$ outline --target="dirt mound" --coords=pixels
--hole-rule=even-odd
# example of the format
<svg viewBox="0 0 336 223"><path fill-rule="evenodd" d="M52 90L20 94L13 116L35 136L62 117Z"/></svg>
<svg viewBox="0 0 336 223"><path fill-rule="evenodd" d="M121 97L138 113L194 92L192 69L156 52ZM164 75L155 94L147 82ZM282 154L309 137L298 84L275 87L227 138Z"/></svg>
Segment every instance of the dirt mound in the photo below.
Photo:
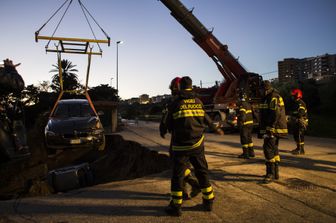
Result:
<svg viewBox="0 0 336 223"><path fill-rule="evenodd" d="M126 141L119 135L112 135L107 137L107 145L106 147L107 151L105 155L95 161L91 164L91 168L92 168L96 177L96 181L100 183L109 181L129 179L140 177L151 174L161 172L168 169L170 165L170 161L168 156L148 149L136 142L130 141Z"/></svg>

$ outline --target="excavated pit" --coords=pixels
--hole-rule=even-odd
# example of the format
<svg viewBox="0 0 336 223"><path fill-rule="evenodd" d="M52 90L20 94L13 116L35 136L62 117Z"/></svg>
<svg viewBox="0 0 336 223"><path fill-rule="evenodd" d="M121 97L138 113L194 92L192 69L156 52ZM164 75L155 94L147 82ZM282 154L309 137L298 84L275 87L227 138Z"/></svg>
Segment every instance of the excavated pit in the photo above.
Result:
<svg viewBox="0 0 336 223"><path fill-rule="evenodd" d="M104 151L85 149L63 150L65 151L52 155L47 155L43 137L44 121L38 123L29 133L28 141L31 151L31 157L24 160L17 160L2 164L0 170L1 177L0 186L0 199L11 199L20 196L38 196L51 194L56 192L53 187L47 179L48 173L53 170L83 163L89 163L90 170L93 172L94 180L94 184L106 183L107 182L132 179L161 172L168 169L170 165L169 156L152 151L136 142L124 140L120 134L106 135L106 145Z"/></svg>
<svg viewBox="0 0 336 223"><path fill-rule="evenodd" d="M170 165L169 157L165 154L161 154L156 151L150 150L136 142L124 140L121 135L116 134L114 135L106 135L106 151L102 152L92 151L82 156L81 160L83 160L90 163L90 166L94 173L96 183L103 183L111 181L132 179L160 172L169 169Z"/></svg>

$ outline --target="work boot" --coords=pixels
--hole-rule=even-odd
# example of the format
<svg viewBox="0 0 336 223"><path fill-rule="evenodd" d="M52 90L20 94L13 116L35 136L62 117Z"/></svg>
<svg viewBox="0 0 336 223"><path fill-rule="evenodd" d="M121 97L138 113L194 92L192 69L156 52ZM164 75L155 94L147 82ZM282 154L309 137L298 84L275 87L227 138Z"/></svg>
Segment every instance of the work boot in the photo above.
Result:
<svg viewBox="0 0 336 223"><path fill-rule="evenodd" d="M305 153L304 149L304 145L301 145L300 148L300 155L304 155Z"/></svg>
<svg viewBox="0 0 336 223"><path fill-rule="evenodd" d="M274 179L278 180L279 178L279 162L275 162L274 165Z"/></svg>
<svg viewBox="0 0 336 223"><path fill-rule="evenodd" d="M298 155L300 152L300 147L298 147L290 152L293 153L291 154Z"/></svg>
<svg viewBox="0 0 336 223"><path fill-rule="evenodd" d="M292 154L295 155L304 155L305 153L303 146L299 146L301 147L291 151Z"/></svg>
<svg viewBox="0 0 336 223"><path fill-rule="evenodd" d="M248 149L248 153L249 157L253 157L251 158L255 157L254 147L253 149L253 147L249 147Z"/></svg>
<svg viewBox="0 0 336 223"><path fill-rule="evenodd" d="M203 199L203 205L202 203L204 211L211 212L213 208L213 201L214 199L209 200L207 199Z"/></svg>
<svg viewBox="0 0 336 223"><path fill-rule="evenodd" d="M263 181L266 184L271 183L273 181L274 177L274 163L268 162L266 162L266 174Z"/></svg>
<svg viewBox="0 0 336 223"><path fill-rule="evenodd" d="M172 216L176 216L178 217L182 215L181 206L182 205L175 205L173 201L170 201L169 205L165 208L165 212L169 215Z"/></svg>
<svg viewBox="0 0 336 223"><path fill-rule="evenodd" d="M191 198L196 197L201 191L199 183L197 179L198 178L196 178L191 174L189 174L185 179L186 182L192 187L190 195Z"/></svg>
<svg viewBox="0 0 336 223"><path fill-rule="evenodd" d="M238 158L249 159L249 155L248 150L247 148L243 148L243 153L242 154L238 156Z"/></svg>

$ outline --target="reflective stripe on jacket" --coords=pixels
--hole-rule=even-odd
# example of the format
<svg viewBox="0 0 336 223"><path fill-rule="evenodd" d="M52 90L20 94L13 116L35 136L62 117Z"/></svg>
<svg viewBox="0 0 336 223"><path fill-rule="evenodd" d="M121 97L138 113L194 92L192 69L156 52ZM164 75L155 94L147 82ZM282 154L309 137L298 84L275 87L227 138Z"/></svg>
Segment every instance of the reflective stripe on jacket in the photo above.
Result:
<svg viewBox="0 0 336 223"><path fill-rule="evenodd" d="M275 90L274 90L268 94L264 97L263 103L259 105L260 113L260 133L266 133L266 131L270 131L271 132L275 135L282 136L284 136L288 134L287 123L285 109L284 101L283 100L279 93Z"/></svg>
<svg viewBox="0 0 336 223"><path fill-rule="evenodd" d="M172 151L184 151L193 149L197 148L203 144L204 138L204 133L206 126L206 124L210 124L207 118L203 107L203 103L190 92L181 92L179 97L173 101L168 110L168 116L167 120L168 128L172 133Z"/></svg>
<svg viewBox="0 0 336 223"><path fill-rule="evenodd" d="M242 101L239 107L238 116L238 125L241 126L245 126L252 125L253 123L253 118L252 107L250 103L244 101L243 103Z"/></svg>
<svg viewBox="0 0 336 223"><path fill-rule="evenodd" d="M293 110L292 115L293 116L298 119L302 119L308 122L308 117L307 112L308 114L305 102L303 100L299 99L300 100L296 100L294 106Z"/></svg>

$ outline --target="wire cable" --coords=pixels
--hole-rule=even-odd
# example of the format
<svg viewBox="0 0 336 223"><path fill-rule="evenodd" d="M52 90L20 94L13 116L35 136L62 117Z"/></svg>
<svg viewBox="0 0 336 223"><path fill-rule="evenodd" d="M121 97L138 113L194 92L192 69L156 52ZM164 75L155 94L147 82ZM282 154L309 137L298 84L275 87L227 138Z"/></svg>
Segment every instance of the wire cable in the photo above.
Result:
<svg viewBox="0 0 336 223"><path fill-rule="evenodd" d="M52 32L52 37L53 37L57 30L64 17L68 10L73 0L70 0L70 1L66 9L57 25L53 33ZM50 42L52 41L50 40L49 40L46 46L46 49L48 47Z"/></svg>
<svg viewBox="0 0 336 223"><path fill-rule="evenodd" d="M81 4L87 12L98 27L99 27L106 37L106 38L110 39L110 38L106 32L104 30L98 23L91 14L88 10L83 4L81 1L82 0L78 0L79 2L79 4Z"/></svg>
<svg viewBox="0 0 336 223"><path fill-rule="evenodd" d="M41 26L42 27L35 32L38 33L45 27L45 26L58 12L66 3L67 2L70 0L66 0L61 6L62 7L59 7L47 21L48 22L46 22Z"/></svg>
<svg viewBox="0 0 336 223"><path fill-rule="evenodd" d="M260 74L263 75L267 75L278 72L278 70L274 70L274 71L267 72Z"/></svg>
<svg viewBox="0 0 336 223"><path fill-rule="evenodd" d="M57 13L68 3L68 4L64 12L56 26L53 32L51 37L54 37L55 34L64 18L69 8L73 1L74 0L65 0L65 1L52 15L41 27L38 31L35 32L35 39L37 42L39 32L44 28ZM108 40L108 47L110 44L110 38L104 30L98 23L89 11L81 1L82 0L78 0L78 2L85 17L87 24L88 24L93 36L96 41L97 39L92 26L89 20L88 15L89 15L94 22L100 29L106 37ZM49 39L45 47L47 50L49 46L49 45L52 40L50 39ZM101 48L99 43L97 41L97 45L100 51L101 52L102 52L102 48Z"/></svg>
<svg viewBox="0 0 336 223"><path fill-rule="evenodd" d="M96 40L97 40L96 36L93 30L89 20L88 19L88 18L85 12L83 7L85 6L80 2L82 1L78 0L79 3L81 7L83 13L88 24L93 35L95 39ZM100 43L97 43L98 49L99 47L100 52L102 52L102 50L99 44Z"/></svg>

